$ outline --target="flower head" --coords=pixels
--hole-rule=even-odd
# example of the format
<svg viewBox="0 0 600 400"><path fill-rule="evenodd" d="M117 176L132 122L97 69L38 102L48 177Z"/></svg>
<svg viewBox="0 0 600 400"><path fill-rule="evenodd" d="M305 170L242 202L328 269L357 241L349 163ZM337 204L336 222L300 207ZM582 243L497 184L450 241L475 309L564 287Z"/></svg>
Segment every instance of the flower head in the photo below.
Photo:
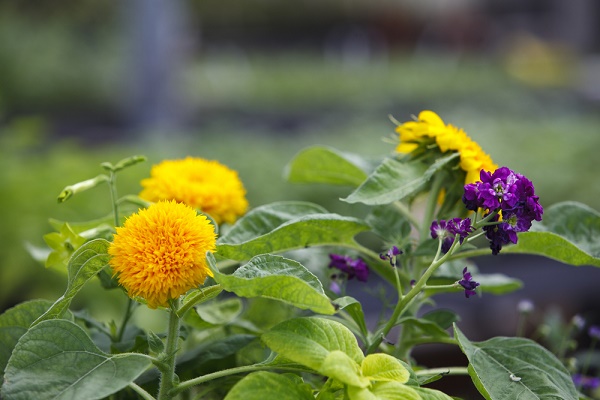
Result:
<svg viewBox="0 0 600 400"><path fill-rule="evenodd" d="M246 193L236 171L232 170L216 161L189 157L179 160L166 160L152 167L150 178L144 179L140 182L143 188L140 194L141 198L154 202L162 200L175 200L200 210L208 214L218 223L224 222L233 223L237 218L245 213L248 207L248 203L245 197Z"/></svg>
<svg viewBox="0 0 600 400"><path fill-rule="evenodd" d="M110 264L119 282L127 291L130 297L140 297L146 300L149 307L167 306L168 300L177 298L189 290L202 284L212 274L206 262L206 251L214 252L216 248L216 237L213 226L205 216L199 215L190 206L172 201L160 201L126 219L123 227L119 227L107 252L111 255Z"/></svg>
<svg viewBox="0 0 600 400"><path fill-rule="evenodd" d="M442 154L448 151L455 151L460 153L460 167L466 174L465 183L470 183L477 180L482 169L493 170L497 168L488 154L461 129L450 124L446 125L440 117L435 113L426 109L420 113L417 120L406 122L398 126L396 130L399 135L400 143L395 150L400 153L410 153L417 149L420 143L426 143L435 142Z"/></svg>
<svg viewBox="0 0 600 400"><path fill-rule="evenodd" d="M330 260L329 268L335 268L341 271L346 275L348 280L353 279L355 276L359 281L366 282L369 274L369 269L366 263L360 258L355 259L349 256L340 255L336 254L329 254Z"/></svg>
<svg viewBox="0 0 600 400"><path fill-rule="evenodd" d="M488 211L488 215L493 212L500 213L502 217L501 221L498 213L490 221L496 224L484 226L493 254L498 254L503 245L511 242L517 244L517 237L516 233L528 231L531 227L533 220L541 221L543 213L543 208L539 203L539 198L535 193L533 183L524 176L513 171L506 167L501 167L491 173L483 169L480 174L480 181L465 185L462 199L467 209L475 211L480 208Z"/></svg>
<svg viewBox="0 0 600 400"><path fill-rule="evenodd" d="M385 254L381 254L379 255L380 259L385 260L389 260L391 266L394 267L396 266L396 256L404 253L395 246L394 246L388 250Z"/></svg>
<svg viewBox="0 0 600 400"><path fill-rule="evenodd" d="M475 289L480 285L478 282L472 280L471 272L470 274L467 270L467 268L466 266L463 270L463 279L459 280L457 283L464 288L466 298L470 298L468 297L475 295L476 293Z"/></svg>
<svg viewBox="0 0 600 400"><path fill-rule="evenodd" d="M459 235L459 240L461 244L473 230L470 219L468 218L463 219L459 218L453 218L453 219L446 221L445 220L433 221L430 227L431 236L433 239L440 238L442 241L442 247L441 249L443 253L447 253L454 242L456 235Z"/></svg>

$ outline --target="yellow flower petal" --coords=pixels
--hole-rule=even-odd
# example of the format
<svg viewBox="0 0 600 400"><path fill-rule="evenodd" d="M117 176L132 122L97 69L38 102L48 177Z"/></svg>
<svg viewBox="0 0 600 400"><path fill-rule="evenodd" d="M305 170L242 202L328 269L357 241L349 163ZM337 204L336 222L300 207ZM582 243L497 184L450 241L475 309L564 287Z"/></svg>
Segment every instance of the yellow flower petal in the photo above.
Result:
<svg viewBox="0 0 600 400"><path fill-rule="evenodd" d="M214 252L216 248L216 235L213 226L205 216L199 215L193 208L175 201L161 201L129 217L122 227L118 227L108 251L111 256L110 264L119 282L127 291L130 297L140 297L146 300L149 307L167 306L168 300L177 298L191 289L204 283L207 276L213 275L206 263L206 251Z"/></svg>
<svg viewBox="0 0 600 400"><path fill-rule="evenodd" d="M409 153L418 147L417 142L424 137L430 137L435 138L436 143L442 153L449 151L456 151L460 153L460 166L466 173L466 178L465 183L471 183L479 180L479 174L482 168L488 171L493 171L498 168L489 155L461 129L450 124L446 125L440 117L433 111L425 110L420 113L418 117L418 121L410 121L400 125L395 129L399 134L400 143L395 150L401 153Z"/></svg>
<svg viewBox="0 0 600 400"><path fill-rule="evenodd" d="M151 177L141 181L143 189L139 195L142 199L154 202L161 200L175 200L201 210L211 216L219 224L223 222L232 223L248 210L248 203L245 197L246 192L236 171L232 170L216 161L212 161L199 158L188 157L181 160L166 160L154 166L151 171Z"/></svg>

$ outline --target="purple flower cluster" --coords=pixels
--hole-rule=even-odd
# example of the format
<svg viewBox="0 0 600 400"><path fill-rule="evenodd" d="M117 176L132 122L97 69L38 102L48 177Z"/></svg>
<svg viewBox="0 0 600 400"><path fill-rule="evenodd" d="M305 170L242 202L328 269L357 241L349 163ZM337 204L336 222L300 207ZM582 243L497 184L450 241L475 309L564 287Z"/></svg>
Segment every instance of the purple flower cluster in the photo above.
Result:
<svg viewBox="0 0 600 400"><path fill-rule="evenodd" d="M443 253L447 253L454 241L456 235L459 235L459 239L461 244L473 230L470 219L453 218L447 221L445 220L433 221L430 228L431 236L433 239L440 238L443 240L441 249Z"/></svg>
<svg viewBox="0 0 600 400"><path fill-rule="evenodd" d="M517 232L524 232L529 230L533 220L541 221L544 208L539 203L539 197L535 195L534 187L531 181L524 176L513 171L506 167L501 167L492 173L482 170L480 174L480 181L471 184L465 185L462 199L468 209L474 211L480 208L488 210L487 216L494 211L499 213L492 218L490 222L498 222L501 214L503 220L499 223L485 226L486 237L490 240L490 247L494 255L498 254L503 245L510 242L517 243Z"/></svg>
<svg viewBox="0 0 600 400"><path fill-rule="evenodd" d="M353 259L353 257L336 254L329 254L330 260L329 268L335 268L343 272L346 276L348 280L353 279L355 276L359 281L366 282L368 278L369 272L367 264L360 258Z"/></svg>
<svg viewBox="0 0 600 400"><path fill-rule="evenodd" d="M470 298L468 297L475 295L476 293L475 289L481 284L479 282L473 281L471 273L467 271L467 267L466 266L463 270L463 279L459 280L457 283L464 288L466 298Z"/></svg>

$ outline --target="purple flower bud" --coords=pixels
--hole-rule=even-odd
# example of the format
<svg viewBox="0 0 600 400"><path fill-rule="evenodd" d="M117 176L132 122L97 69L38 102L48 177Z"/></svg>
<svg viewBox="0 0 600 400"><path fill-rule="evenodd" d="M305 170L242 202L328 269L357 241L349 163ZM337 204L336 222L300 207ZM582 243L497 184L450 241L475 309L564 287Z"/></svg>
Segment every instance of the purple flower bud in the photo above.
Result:
<svg viewBox="0 0 600 400"><path fill-rule="evenodd" d="M466 266L463 270L463 279L459 280L457 283L464 288L466 298L470 298L468 297L475 295L476 293L475 289L480 285L478 282L472 280L472 278L471 274L467 271L467 267Z"/></svg>
<svg viewBox="0 0 600 400"><path fill-rule="evenodd" d="M385 254L381 254L379 255L380 259L385 260L389 260L390 264L392 267L396 267L396 256L404 253L395 246L394 246L388 250Z"/></svg>

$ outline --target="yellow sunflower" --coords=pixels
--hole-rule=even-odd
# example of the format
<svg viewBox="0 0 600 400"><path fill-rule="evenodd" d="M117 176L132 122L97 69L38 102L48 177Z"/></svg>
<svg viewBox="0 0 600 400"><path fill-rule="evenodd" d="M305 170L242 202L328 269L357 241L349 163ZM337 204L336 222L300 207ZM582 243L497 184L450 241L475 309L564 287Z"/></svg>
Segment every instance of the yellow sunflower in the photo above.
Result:
<svg viewBox="0 0 600 400"><path fill-rule="evenodd" d="M213 276L206 262L206 251L214 252L216 248L216 235L213 226L205 216L199 214L191 207L175 201L160 201L134 214L127 219L122 227L118 227L108 251L111 257L110 264L119 282L127 291L130 297L140 297L146 300L150 308L168 305L168 300L177 298L189 290L204 283L206 276Z"/></svg>
<svg viewBox="0 0 600 400"><path fill-rule="evenodd" d="M443 153L450 151L456 151L460 153L460 168L466 172L465 184L479 180L479 174L482 169L489 171L495 171L498 167L487 153L461 129L449 124L444 124L443 120L433 111L425 110L420 113L416 121L409 121L397 126L396 131L399 135L400 142L396 149L397 152L404 153L410 153L419 146L419 142L427 138L434 138L439 150Z"/></svg>
<svg viewBox="0 0 600 400"><path fill-rule="evenodd" d="M166 160L152 167L150 178L144 179L140 182L143 188L139 196L143 199L154 202L161 200L173 200L184 203L210 215L219 224L223 222L232 223L248 210L248 203L245 196L246 192L237 172L216 161L198 158L188 157L180 160Z"/></svg>

